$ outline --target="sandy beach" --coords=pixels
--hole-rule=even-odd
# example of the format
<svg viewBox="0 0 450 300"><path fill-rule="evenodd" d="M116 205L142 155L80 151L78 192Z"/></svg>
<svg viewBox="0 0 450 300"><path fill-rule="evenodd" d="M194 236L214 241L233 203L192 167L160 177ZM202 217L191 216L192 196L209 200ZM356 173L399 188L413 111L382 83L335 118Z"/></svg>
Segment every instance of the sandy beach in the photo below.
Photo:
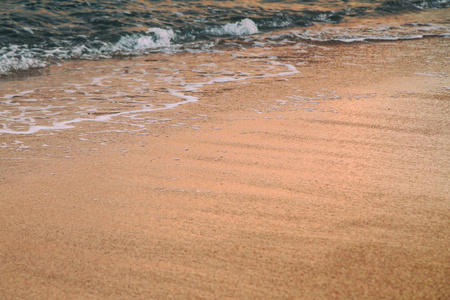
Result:
<svg viewBox="0 0 450 300"><path fill-rule="evenodd" d="M198 101L147 113L118 115L107 122L98 121L73 123L69 129L42 130L32 134L0 134L0 299L198 299L448 299L450 295L450 172L450 95L449 38L430 38L419 40L373 43L310 43L306 50L295 45L248 49L235 52L165 54L110 61L106 67L103 61L68 62L50 67L43 74L0 83L6 94L14 94L20 89L34 91L17 97L33 98L38 93L49 95L47 99L67 97L59 88L66 82L83 85L83 93L98 94L122 92L137 102L142 95L132 94L135 89L153 78L152 70L164 71L161 65L174 66L187 82L208 82L216 67L205 73L190 71L201 63L212 63L233 73L244 70L253 75L243 80L217 79L194 90L184 89L184 96L198 97ZM98 100L96 111L85 115L93 118L111 113L118 108ZM161 93L144 95L164 103L180 101L161 89ZM170 80L164 83L165 91L180 83ZM278 76L261 76L263 70L272 72ZM82 98L74 87L70 97ZM266 63L271 57L278 57L277 63ZM134 101L115 105L137 105Z"/></svg>

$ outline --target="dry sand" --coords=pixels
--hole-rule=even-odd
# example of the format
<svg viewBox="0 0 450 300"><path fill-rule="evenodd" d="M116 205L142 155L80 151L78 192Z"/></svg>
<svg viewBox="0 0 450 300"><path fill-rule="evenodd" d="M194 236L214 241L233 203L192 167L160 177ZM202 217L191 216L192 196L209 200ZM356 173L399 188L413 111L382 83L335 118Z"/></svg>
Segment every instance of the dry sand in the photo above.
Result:
<svg viewBox="0 0 450 300"><path fill-rule="evenodd" d="M450 295L449 152L450 140L449 39L424 39L389 43L332 45L320 44L306 55L286 47L274 47L267 51L298 67L299 74L203 86L198 103L188 104L174 110L155 112L151 116L172 119L146 127L148 131L132 133L105 132L112 124L96 122L81 122L73 129L30 135L0 135L0 143L11 145L18 139L28 150L0 148L0 299L226 298L319 299L448 299ZM52 67L48 74L13 83L2 83L3 87L56 85L63 80L95 77L95 67L106 62L71 62L59 67ZM234 60L226 50L220 58L214 54L180 54L189 69L206 59L223 65ZM154 63L144 57L112 62L115 68ZM162 54L158 58L168 63L177 58ZM250 55L262 49L248 49Z"/></svg>

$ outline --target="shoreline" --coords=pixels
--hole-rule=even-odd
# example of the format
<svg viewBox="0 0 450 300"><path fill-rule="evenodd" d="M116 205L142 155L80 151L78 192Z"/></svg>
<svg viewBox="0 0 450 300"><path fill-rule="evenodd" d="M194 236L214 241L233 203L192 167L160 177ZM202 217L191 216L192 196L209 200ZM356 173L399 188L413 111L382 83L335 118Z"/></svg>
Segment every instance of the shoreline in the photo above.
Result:
<svg viewBox="0 0 450 300"><path fill-rule="evenodd" d="M349 18L342 22L335 23L331 22L319 23L309 26L304 26L272 29L268 31L257 32L257 35L261 35L267 38L272 35L284 34L296 36L295 42L300 43L304 42L312 44L355 43L364 43L391 42L417 39L440 38L449 38L449 33L445 31L440 31L447 22L446 18L448 14L449 8L441 8L439 9L432 9L404 12L400 14L374 15L364 19L364 26L369 29L379 27L381 23L394 28L399 27L410 33L403 36L399 35L383 37L375 34L372 39L370 35L350 38L348 39L344 37L340 38L336 36L330 40L326 38L327 33L332 32L342 26L350 30L349 33L358 28L360 28L362 16ZM68 63L83 61L97 60L102 61L126 59L130 59L164 53L158 50L164 49L167 45L162 45L161 49L155 48L149 51L145 50L141 52L137 49L129 53L114 53L106 54L107 59L101 55L95 59L70 57L71 58L55 58L48 61L43 61L44 67L39 67L14 71L10 74L4 74L0 75L0 83L5 82L19 80L26 80L30 77L49 75L48 68L52 66ZM216 50L228 48L227 51L234 47L235 42L232 36L218 36L215 42L216 46L220 46ZM196 51L197 47L196 44L202 40L170 45L175 48L182 48L181 53L186 52ZM240 41L246 45L242 47L260 47L257 42L253 46L241 39ZM305 31L313 34L308 37L301 37ZM418 27L424 27L425 28L410 31L412 27ZM265 47L272 47L271 43L266 43ZM171 54L176 54L180 53L177 49ZM321 37L319 33L324 33L326 37ZM319 34L318 40L314 36L315 34ZM434 25L429 28L426 27L429 25ZM438 24L438 28L433 27ZM309 32L311 28L313 32Z"/></svg>
<svg viewBox="0 0 450 300"><path fill-rule="evenodd" d="M450 292L447 284L450 253L449 226L449 130L448 39L431 39L385 43L324 46L311 45L304 49L293 46L275 47L217 54L181 54L182 65L169 55L161 54L149 66L145 57L113 61L107 67L100 62L73 62L51 67L50 74L23 82L37 93L66 97L57 87L65 80L83 86L83 92L105 94L113 89L136 96L133 101L113 104L98 100L96 114L139 104L138 95L131 92L146 82L157 82L176 68L185 81L184 94L200 100L174 109L114 119L112 123L84 122L71 129L27 135L0 135L1 174L0 187L0 254L0 296L7 298L165 298L445 298ZM214 73L216 69L250 73L247 80L203 84L197 91L185 87L225 75ZM181 87L173 78L160 84L160 93L148 93L157 108L177 100L165 91ZM94 79L115 69L121 75L109 79L109 89L93 83ZM171 69L159 77L137 71L145 67L154 70L172 64ZM275 77L257 75L287 72L287 65L295 66L299 73ZM69 93L88 107L93 99L83 100L82 93ZM275 57L286 66L268 63L263 57ZM201 62L215 64L194 74ZM8 88L18 83L2 83ZM67 119L76 114L68 111Z"/></svg>

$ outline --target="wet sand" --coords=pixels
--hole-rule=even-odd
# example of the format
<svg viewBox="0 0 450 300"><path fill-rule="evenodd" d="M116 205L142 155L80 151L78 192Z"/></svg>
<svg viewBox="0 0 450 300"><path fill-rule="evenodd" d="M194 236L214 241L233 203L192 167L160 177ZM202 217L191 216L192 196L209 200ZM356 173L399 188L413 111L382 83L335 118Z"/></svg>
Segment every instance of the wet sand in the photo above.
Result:
<svg viewBox="0 0 450 300"><path fill-rule="evenodd" d="M118 122L77 122L72 129L43 131L30 135L0 134L0 199L0 299L226 298L319 299L444 299L450 296L449 156L450 142L450 90L448 57L449 39L432 38L412 41L353 44L317 44L305 53L292 47L255 48L246 50L247 55L277 56L282 63L296 66L300 73L207 85L191 94L199 98L199 102L139 115L156 121L148 125L121 115L112 119ZM113 69L132 70L138 65L160 63L147 57L107 62L73 62L53 67L44 75L1 84L4 90L16 92L19 86L29 90L69 81L88 82ZM235 59L228 50L221 54L182 54L175 56L160 54L153 56L167 65L182 57L186 75L202 61L214 62L220 67L242 64L238 67L256 73L258 68L250 61ZM129 94L142 83L122 83L126 75L109 79L111 85ZM154 98L165 103L175 100L158 93ZM287 71L285 66L273 65L280 72ZM97 115L113 110L107 105ZM50 97L62 97L56 89Z"/></svg>

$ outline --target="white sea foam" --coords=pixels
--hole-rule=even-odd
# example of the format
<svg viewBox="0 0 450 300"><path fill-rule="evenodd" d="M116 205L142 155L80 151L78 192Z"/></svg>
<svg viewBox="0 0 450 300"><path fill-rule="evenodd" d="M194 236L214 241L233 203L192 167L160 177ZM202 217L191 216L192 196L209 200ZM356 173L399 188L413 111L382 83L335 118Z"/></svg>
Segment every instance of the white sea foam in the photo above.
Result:
<svg viewBox="0 0 450 300"><path fill-rule="evenodd" d="M112 118L120 116L129 115L152 112L162 110L172 109L184 104L190 103L198 101L197 97L185 95L183 92L174 90L169 90L169 93L173 96L178 97L185 100L179 102L166 104L160 108L146 108L138 110L126 111L118 113L109 114L103 115L98 116L94 118L77 118L70 120L64 121L54 122L50 125L38 125L30 124L28 118L24 117L19 117L17 121L24 123L28 123L28 130L14 130L9 128L5 124L1 123L0 124L3 128L0 128L0 133L16 134L25 135L34 134L42 130L57 130L70 129L75 127L73 124L84 122L109 122Z"/></svg>
<svg viewBox="0 0 450 300"><path fill-rule="evenodd" d="M251 79L280 76L284 77L300 73L294 65L279 62L277 57L264 57L265 67L264 74L256 75L240 72L226 72L203 81L188 83L173 73L169 76L162 73L157 81L164 81L163 85L170 84L176 84L173 88L166 89L166 93L179 100L173 103L168 103L156 106L144 100L132 100L126 92L107 93L101 92L105 101L110 101L115 107L110 109L111 113L103 113L101 108L90 106L79 106L72 116L64 120L67 116L61 113L68 107L73 108L72 97L62 98L59 106L45 104L34 106L25 105L27 98L34 99L33 90L29 90L7 94L1 97L7 101L0 101L5 109L0 112L0 116L5 122L0 124L0 133L17 134L34 134L39 131L60 130L74 128L76 123L85 122L107 122L122 123L112 119L120 116L129 118L124 124L145 128L145 118L135 118L136 115L158 111L173 109L184 104L198 102L199 98L191 94L199 91L207 85L222 84L229 82L239 82ZM77 91L83 92L83 89L93 85L102 85L108 77L121 76L121 72L119 68L116 75L112 74L107 76L93 78L91 82L80 84L72 84L76 89L68 89L66 84L59 88L60 91L72 92ZM115 105L121 102L120 97L137 108L129 110L122 110L127 106ZM205 68L216 68L215 64L197 66L197 72L203 73ZM179 69L175 68L166 70L172 72ZM135 80L134 76L123 80ZM14 101L18 96L22 101ZM43 119L47 124L39 124ZM37 116L35 112L39 112L43 115ZM88 101L92 97L83 98ZM37 103L45 100L38 99ZM99 116L96 112L102 112ZM137 93L142 92L138 89Z"/></svg>
<svg viewBox="0 0 450 300"><path fill-rule="evenodd" d="M74 58L72 57L90 59L98 57L102 57L106 58L111 57L111 54L116 52L133 53L137 50L153 49L167 47L171 46L172 41L175 36L173 29L151 28L144 33L135 33L123 36L115 43L104 42L102 46L98 48L92 47L88 47L85 45L81 45L74 47L69 51L58 50L57 56L63 58Z"/></svg>
<svg viewBox="0 0 450 300"><path fill-rule="evenodd" d="M24 95L34 92L34 90L26 90L28 91L23 91L19 93L15 94L9 94L5 95L2 97L0 97L0 98L9 99L23 96Z"/></svg>
<svg viewBox="0 0 450 300"><path fill-rule="evenodd" d="M28 70L34 68L46 67L49 64L43 60L38 58L28 57L21 55L16 57L13 53L11 54L4 54L0 56L0 74L8 74L14 71L19 71Z"/></svg>
<svg viewBox="0 0 450 300"><path fill-rule="evenodd" d="M34 34L33 30L29 27L22 27L23 30L28 32L32 34Z"/></svg>
<svg viewBox="0 0 450 300"><path fill-rule="evenodd" d="M79 45L64 49L60 47L49 49L42 49L37 46L31 48L27 45L11 45L0 49L0 75L9 74L13 72L45 67L50 64L49 60L56 58L60 59L81 58L85 59L106 58L110 57L114 52L130 52L147 49L153 49L167 47L171 46L175 35L172 29L150 28L146 33L136 33L121 37L119 41L115 43L111 43L103 42L101 47L91 47L84 45ZM31 28L25 27L30 30L23 29L30 32Z"/></svg>
<svg viewBox="0 0 450 300"><path fill-rule="evenodd" d="M247 18L242 20L235 23L230 23L219 27L209 28L206 33L218 36L224 36L228 35L241 36L256 34L259 32L256 24L250 19Z"/></svg>
<svg viewBox="0 0 450 300"><path fill-rule="evenodd" d="M171 41L174 37L174 33L172 29L151 28L144 34L135 34L129 35L122 37L115 45L105 47L112 47L112 51L125 50L131 50L150 49L154 48L167 47L171 45Z"/></svg>

